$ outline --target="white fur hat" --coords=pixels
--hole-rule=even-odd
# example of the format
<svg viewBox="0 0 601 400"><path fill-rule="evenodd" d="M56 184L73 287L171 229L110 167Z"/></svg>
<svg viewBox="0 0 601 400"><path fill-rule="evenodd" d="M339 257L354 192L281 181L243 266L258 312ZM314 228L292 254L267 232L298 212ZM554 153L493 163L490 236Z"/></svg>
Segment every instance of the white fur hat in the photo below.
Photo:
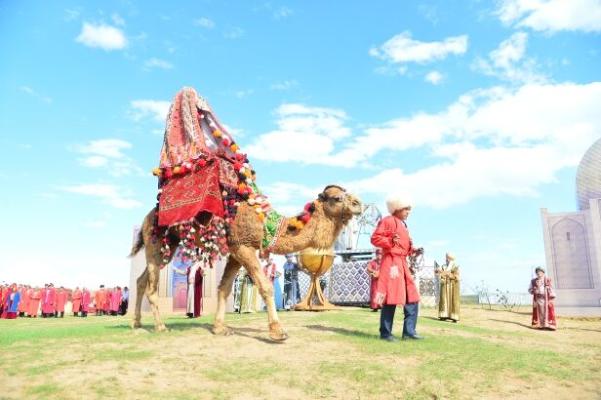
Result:
<svg viewBox="0 0 601 400"><path fill-rule="evenodd" d="M386 203L389 213L392 214L396 211L401 209L408 208L412 207L412 203L408 196L402 195L392 195L387 198Z"/></svg>

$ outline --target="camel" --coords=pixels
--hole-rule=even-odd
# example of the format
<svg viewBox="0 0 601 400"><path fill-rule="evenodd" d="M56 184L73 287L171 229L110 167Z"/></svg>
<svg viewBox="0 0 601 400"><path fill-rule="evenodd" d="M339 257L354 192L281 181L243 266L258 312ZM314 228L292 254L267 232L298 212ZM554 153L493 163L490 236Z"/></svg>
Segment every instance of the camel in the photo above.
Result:
<svg viewBox="0 0 601 400"><path fill-rule="evenodd" d="M222 278L218 287L218 302L212 332L217 335L230 335L234 331L224 324L226 300L232 289L233 282L241 265L247 270L254 282L258 283L259 291L267 307L269 335L273 341L282 341L287 339L288 335L279 322L274 300L272 283L264 276L257 253L260 249L264 233L264 227L254 208L246 202L241 202L227 235L229 255ZM302 229L288 229L282 233L269 250L276 254L285 254L297 252L307 248L330 249L342 229L353 216L361 214L362 205L360 200L337 185L328 185L314 202L314 210L310 219ZM141 306L143 295L147 295L154 318L156 332L168 330L161 320L157 304L158 298L158 286L160 267L163 262L160 240L153 236L153 225L155 218L156 209L152 209L146 216L137 239L132 248L131 257L145 247L147 267L137 280L137 292L135 309L131 328L141 328ZM169 244L173 255L177 246L177 240Z"/></svg>

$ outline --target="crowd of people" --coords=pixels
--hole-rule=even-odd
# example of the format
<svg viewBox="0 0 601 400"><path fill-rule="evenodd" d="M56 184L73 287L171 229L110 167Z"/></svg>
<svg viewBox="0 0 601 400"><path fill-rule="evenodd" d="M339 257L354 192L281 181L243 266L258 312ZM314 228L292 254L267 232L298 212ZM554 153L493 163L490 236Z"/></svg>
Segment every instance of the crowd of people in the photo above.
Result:
<svg viewBox="0 0 601 400"><path fill-rule="evenodd" d="M292 310L300 300L299 267L296 258L292 253L286 256L286 261L283 266L284 284L282 289L279 278L283 275L278 269L276 264L271 257L263 261L263 272L265 276L273 285L274 297L275 306L277 310ZM235 310L241 313L250 313L259 311L264 309L264 304L262 298L259 293L258 287L244 268L241 268L240 272L237 278L236 289L234 295Z"/></svg>
<svg viewBox="0 0 601 400"><path fill-rule="evenodd" d="M97 315L124 315L127 311L129 299L129 292L127 287L105 288L103 284L92 294L86 287L71 289L61 286L57 288L51 283L45 284L44 288L14 283L10 285L4 284L0 285L0 318L13 319L19 317L40 318L63 318L67 309L75 316L87 317L89 312L93 312Z"/></svg>

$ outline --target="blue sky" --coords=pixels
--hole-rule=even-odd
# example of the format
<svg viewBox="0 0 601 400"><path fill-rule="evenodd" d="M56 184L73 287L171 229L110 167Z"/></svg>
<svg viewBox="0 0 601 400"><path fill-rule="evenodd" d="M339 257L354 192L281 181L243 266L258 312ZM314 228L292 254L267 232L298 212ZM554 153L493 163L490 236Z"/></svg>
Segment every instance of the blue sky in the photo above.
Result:
<svg viewBox="0 0 601 400"><path fill-rule="evenodd" d="M574 211L576 166L587 148L601 136L601 2L597 0L559 1L508 0L451 2L325 2L197 1L168 3L123 1L83 2L4 1L0 3L0 134L2 156L0 183L3 187L0 280L87 286L127 284L132 229L154 205L157 181L149 172L157 165L168 104L182 86L192 86L210 102L216 114L227 125L257 170L259 185L278 209L292 214L330 182L343 184L369 203L377 203L384 212L384 199L389 192L409 193L416 206L409 222L415 243L425 246L427 258L441 260L446 250L454 252L463 268L464 289L483 281L495 288L523 291L535 265L544 264L540 210Z"/></svg>

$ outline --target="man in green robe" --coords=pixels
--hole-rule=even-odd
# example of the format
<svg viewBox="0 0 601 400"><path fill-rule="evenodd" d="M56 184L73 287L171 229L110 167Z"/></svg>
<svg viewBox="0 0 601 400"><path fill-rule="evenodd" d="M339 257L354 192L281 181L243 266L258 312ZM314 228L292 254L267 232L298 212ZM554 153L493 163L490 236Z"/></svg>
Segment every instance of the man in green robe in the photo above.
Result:
<svg viewBox="0 0 601 400"><path fill-rule="evenodd" d="M455 258L452 254L448 253L446 255L446 262L444 265L440 266L436 263L435 272L439 279L439 295L438 312L440 320L450 320L454 322L458 322L460 317L460 278L459 267L455 262Z"/></svg>

